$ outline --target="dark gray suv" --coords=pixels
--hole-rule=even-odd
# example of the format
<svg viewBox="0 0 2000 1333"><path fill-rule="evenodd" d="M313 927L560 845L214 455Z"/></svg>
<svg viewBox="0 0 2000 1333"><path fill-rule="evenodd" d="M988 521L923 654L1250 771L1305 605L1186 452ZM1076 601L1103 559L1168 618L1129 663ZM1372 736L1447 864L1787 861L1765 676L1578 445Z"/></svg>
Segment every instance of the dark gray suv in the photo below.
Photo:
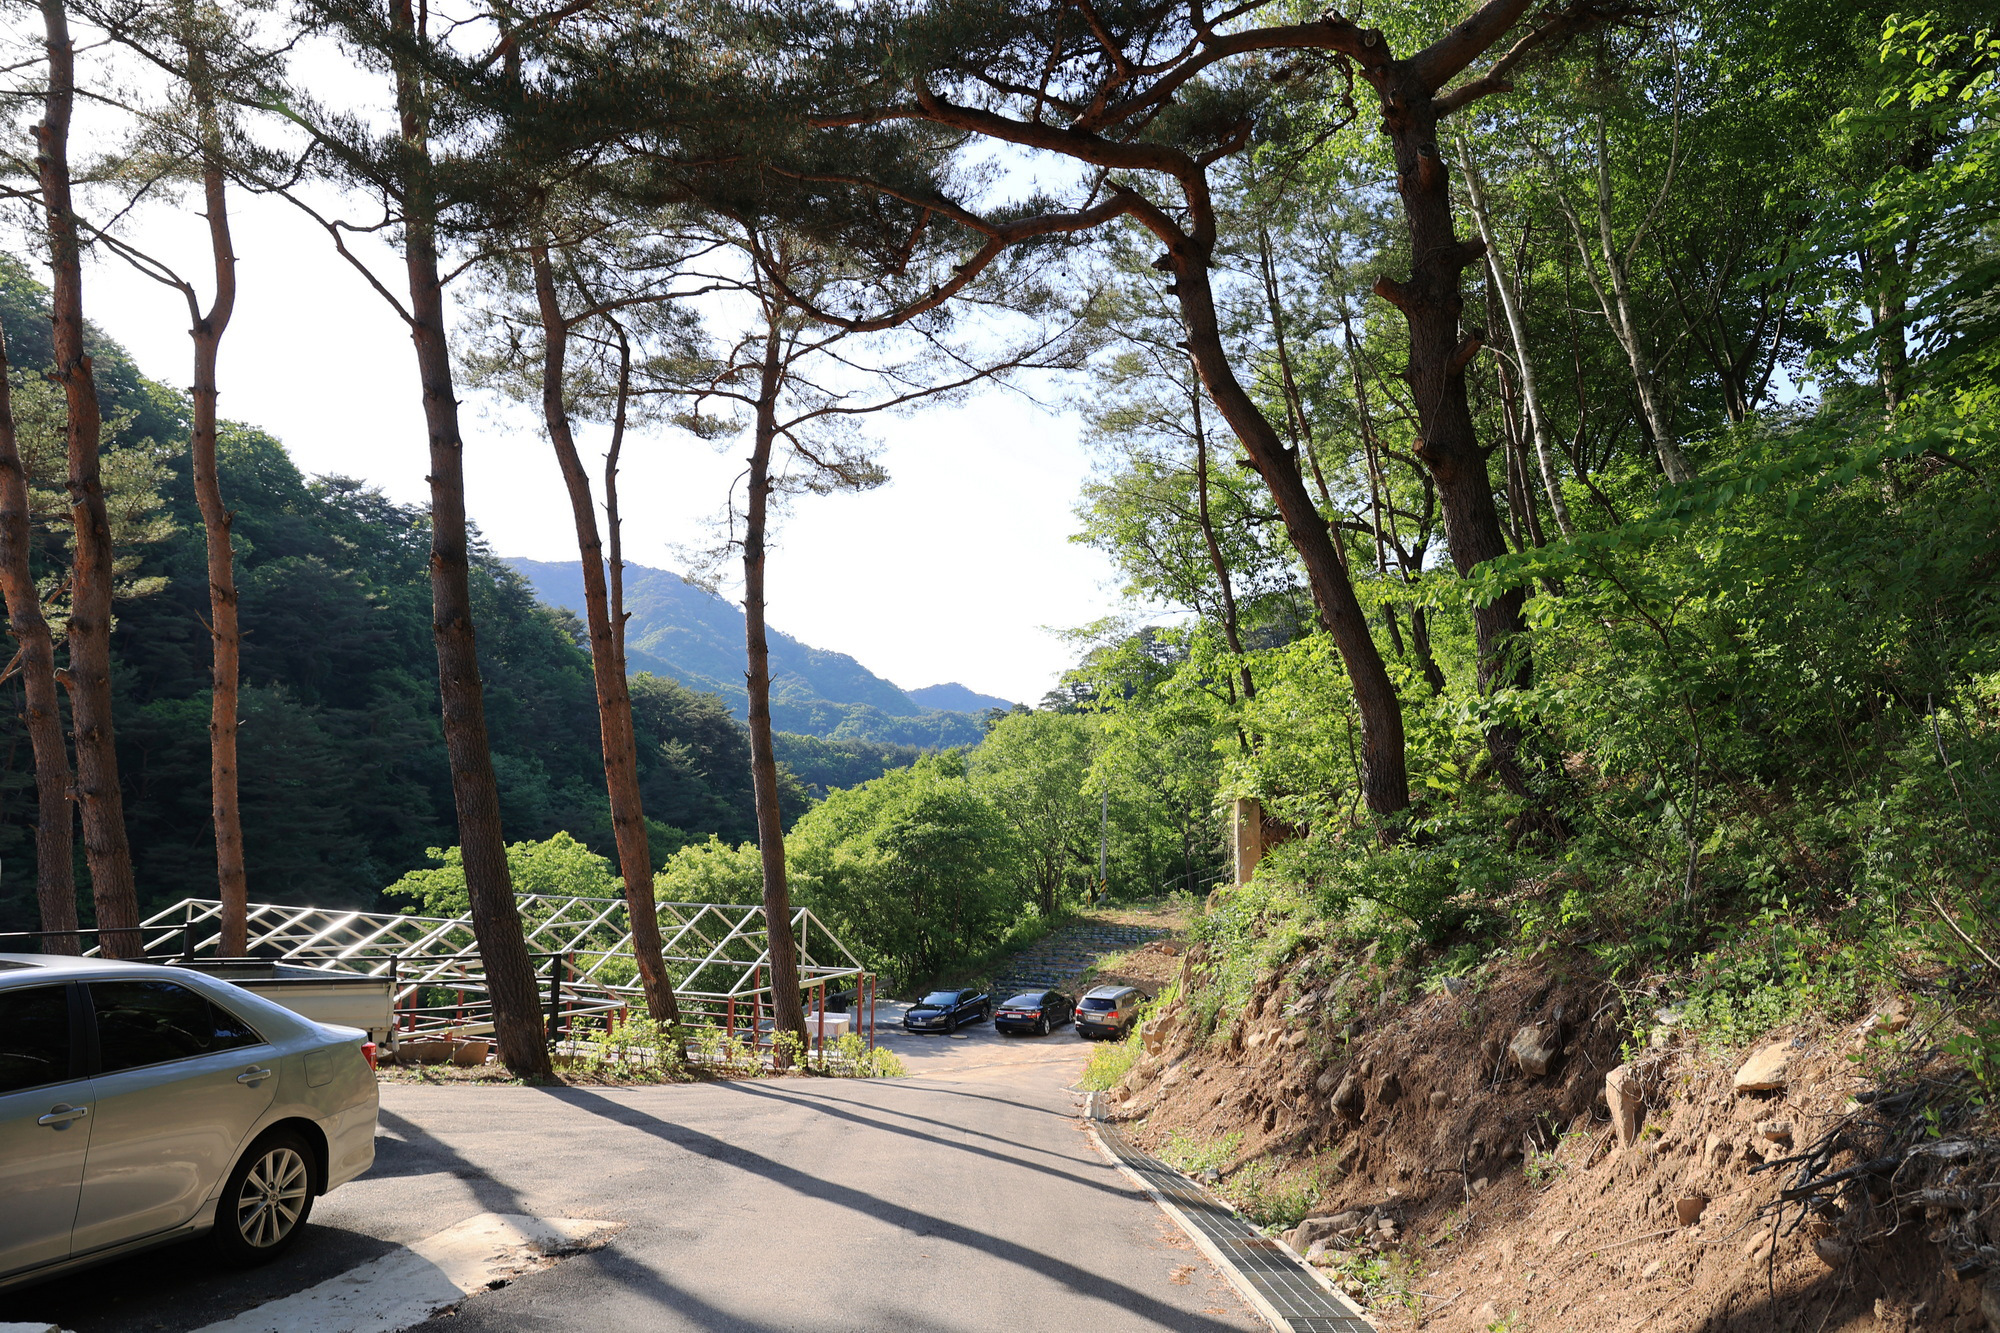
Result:
<svg viewBox="0 0 2000 1333"><path fill-rule="evenodd" d="M1136 989L1128 986L1107 985L1093 988L1078 1002L1073 1018L1078 1035L1086 1038L1103 1036L1116 1038L1125 1034L1136 1020L1138 1007L1145 997Z"/></svg>

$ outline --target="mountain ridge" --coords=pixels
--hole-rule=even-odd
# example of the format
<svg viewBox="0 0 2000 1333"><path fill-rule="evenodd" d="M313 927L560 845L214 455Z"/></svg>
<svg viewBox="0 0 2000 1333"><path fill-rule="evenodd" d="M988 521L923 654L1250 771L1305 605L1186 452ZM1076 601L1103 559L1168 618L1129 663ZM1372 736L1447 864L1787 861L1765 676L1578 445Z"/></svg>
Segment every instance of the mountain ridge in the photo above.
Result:
<svg viewBox="0 0 2000 1333"><path fill-rule="evenodd" d="M924 707L943 710L973 712L996 708L1006 711L1016 706L1013 702L996 696L976 692L957 682L947 682L915 689L906 689L904 693Z"/></svg>
<svg viewBox="0 0 2000 1333"><path fill-rule="evenodd" d="M977 743L983 734L983 709L1008 704L952 682L908 692L871 672L851 656L814 647L780 630L770 629L773 726L795 734L935 747ZM627 563L624 583L628 672L651 672L719 696L740 720L748 713L743 673L744 630L742 608L668 570ZM581 564L502 556L502 562L527 579L542 602L582 615L584 604ZM972 701L968 707L945 707L929 699Z"/></svg>

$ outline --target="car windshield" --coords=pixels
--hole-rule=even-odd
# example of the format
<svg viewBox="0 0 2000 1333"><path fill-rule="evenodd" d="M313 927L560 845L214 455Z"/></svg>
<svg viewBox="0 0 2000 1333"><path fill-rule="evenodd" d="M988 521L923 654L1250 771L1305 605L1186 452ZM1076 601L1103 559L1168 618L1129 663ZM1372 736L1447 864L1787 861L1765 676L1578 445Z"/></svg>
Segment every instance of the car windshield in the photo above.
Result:
<svg viewBox="0 0 2000 1333"><path fill-rule="evenodd" d="M1116 1008L1116 1002L1113 998L1105 997L1086 997L1081 1002L1080 1008L1092 1010L1109 1010Z"/></svg>
<svg viewBox="0 0 2000 1333"><path fill-rule="evenodd" d="M954 991L938 991L929 994L919 1003L926 1006L947 1007L956 1005L960 998L960 992Z"/></svg>

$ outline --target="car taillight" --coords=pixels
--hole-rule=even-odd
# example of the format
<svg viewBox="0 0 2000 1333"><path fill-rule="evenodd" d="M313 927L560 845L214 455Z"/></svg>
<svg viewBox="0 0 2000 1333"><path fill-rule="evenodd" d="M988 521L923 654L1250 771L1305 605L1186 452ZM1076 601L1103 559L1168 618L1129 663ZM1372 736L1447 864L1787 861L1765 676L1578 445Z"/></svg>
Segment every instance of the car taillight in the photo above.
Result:
<svg viewBox="0 0 2000 1333"><path fill-rule="evenodd" d="M1107 1020L1116 1020L1120 1017L1116 1010L1103 1013L1103 1018Z"/></svg>
<svg viewBox="0 0 2000 1333"><path fill-rule="evenodd" d="M377 1044L371 1041L362 1043L361 1052L369 1068L374 1072L377 1068L378 1051Z"/></svg>

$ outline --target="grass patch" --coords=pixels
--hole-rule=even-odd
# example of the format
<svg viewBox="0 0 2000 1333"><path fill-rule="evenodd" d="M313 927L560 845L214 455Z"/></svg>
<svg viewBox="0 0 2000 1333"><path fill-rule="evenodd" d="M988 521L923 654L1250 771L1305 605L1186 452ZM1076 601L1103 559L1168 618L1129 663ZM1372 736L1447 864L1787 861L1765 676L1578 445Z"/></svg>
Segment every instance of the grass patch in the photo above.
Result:
<svg viewBox="0 0 2000 1333"><path fill-rule="evenodd" d="M1258 1161L1245 1165L1227 1181L1222 1193L1253 1224L1268 1230L1284 1230L1295 1226L1313 1211L1318 1202L1321 1191L1317 1172L1285 1173L1270 1161Z"/></svg>
<svg viewBox="0 0 2000 1333"><path fill-rule="evenodd" d="M1219 1136L1198 1135L1172 1129L1160 1152L1160 1158L1186 1174L1197 1175L1206 1170L1220 1170L1230 1162L1241 1148L1244 1132L1237 1131Z"/></svg>
<svg viewBox="0 0 2000 1333"><path fill-rule="evenodd" d="M1136 1032L1122 1041L1099 1043L1092 1052L1088 1065L1076 1086L1086 1091L1107 1091L1119 1084L1136 1063L1143 1050Z"/></svg>

